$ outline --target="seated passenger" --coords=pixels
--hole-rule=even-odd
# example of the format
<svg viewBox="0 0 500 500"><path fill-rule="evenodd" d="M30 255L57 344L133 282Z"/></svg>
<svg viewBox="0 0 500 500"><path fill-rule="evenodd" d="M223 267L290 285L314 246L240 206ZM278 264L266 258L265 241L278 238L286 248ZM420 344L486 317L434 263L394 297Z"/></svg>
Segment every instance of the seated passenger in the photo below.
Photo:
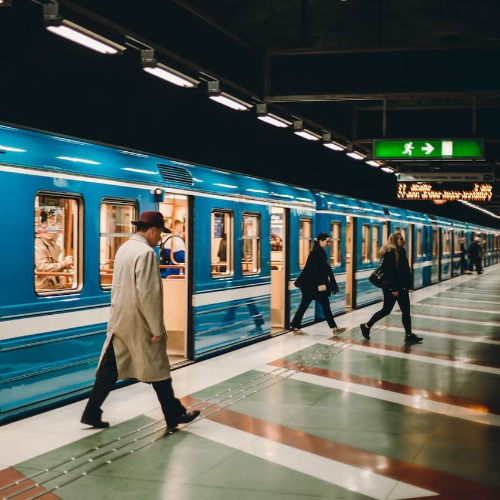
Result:
<svg viewBox="0 0 500 500"><path fill-rule="evenodd" d="M185 243L182 237L183 223L177 219L174 223L174 229L173 233L168 234L161 244L160 255L160 265L174 265L185 262ZM170 268L166 269L161 269L161 274L164 278L171 275L177 275L181 274L179 268Z"/></svg>
<svg viewBox="0 0 500 500"><path fill-rule="evenodd" d="M69 255L65 256L61 262L60 259L61 249L57 243L58 233L54 232L40 232L35 239L35 272L66 272L73 264L73 256ZM35 275L35 290L52 289L59 289L64 287L61 277L56 275Z"/></svg>

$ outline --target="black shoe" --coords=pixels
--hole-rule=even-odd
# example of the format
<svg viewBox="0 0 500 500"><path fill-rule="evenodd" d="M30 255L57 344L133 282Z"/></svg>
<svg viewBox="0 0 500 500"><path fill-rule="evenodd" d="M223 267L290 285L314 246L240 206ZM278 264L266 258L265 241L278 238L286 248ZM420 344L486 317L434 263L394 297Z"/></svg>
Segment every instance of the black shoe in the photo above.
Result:
<svg viewBox="0 0 500 500"><path fill-rule="evenodd" d="M364 338L368 340L370 339L370 328L365 325L367 324L360 324L360 326L361 332Z"/></svg>
<svg viewBox="0 0 500 500"><path fill-rule="evenodd" d="M405 342L422 342L424 338L420 337L419 337L412 333L413 334L408 335L405 335Z"/></svg>
<svg viewBox="0 0 500 500"><path fill-rule="evenodd" d="M191 412L186 412L181 415L174 421L168 422L167 425L167 432L174 432L179 424L186 424L191 422L197 418L200 414L200 410L195 410Z"/></svg>
<svg viewBox="0 0 500 500"><path fill-rule="evenodd" d="M80 422L86 425L88 425L95 428L107 428L110 426L109 422L103 421L102 421L101 417L95 418L89 418L84 415L83 415Z"/></svg>

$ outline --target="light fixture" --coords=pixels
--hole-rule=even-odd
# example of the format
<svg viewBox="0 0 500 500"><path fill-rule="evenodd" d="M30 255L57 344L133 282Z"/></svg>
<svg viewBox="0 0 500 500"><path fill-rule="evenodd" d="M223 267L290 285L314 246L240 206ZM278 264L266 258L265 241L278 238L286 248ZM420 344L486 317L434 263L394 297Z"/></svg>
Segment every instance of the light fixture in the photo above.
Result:
<svg viewBox="0 0 500 500"><path fill-rule="evenodd" d="M377 160L369 159L371 160L366 160L365 163L373 167L377 167L377 168L382 166L383 164L383 162Z"/></svg>
<svg viewBox="0 0 500 500"><path fill-rule="evenodd" d="M124 51L126 47L93 32L79 25L65 19L59 15L59 5L56 3L48 3L43 5L44 24L47 30L57 35L72 41L103 54L113 55Z"/></svg>
<svg viewBox="0 0 500 500"><path fill-rule="evenodd" d="M199 81L163 64L156 61L153 49L149 49L145 50L141 50L141 62L143 70L146 72L180 87L192 88L198 86Z"/></svg>
<svg viewBox="0 0 500 500"><path fill-rule="evenodd" d="M263 103L256 103L256 109L257 117L258 119L276 127L285 128L291 126L292 122L272 113L269 113L267 109L267 104Z"/></svg>
<svg viewBox="0 0 500 500"><path fill-rule="evenodd" d="M358 151L353 148L352 144L346 148L346 155L356 160L364 160L366 157L366 155Z"/></svg>
<svg viewBox="0 0 500 500"><path fill-rule="evenodd" d="M381 170L387 173L395 173L396 170L394 168L387 166L383 167L382 166Z"/></svg>
<svg viewBox="0 0 500 500"><path fill-rule="evenodd" d="M321 136L309 130L304 128L302 120L294 120L293 125L294 134L295 134L307 140L316 141L321 139Z"/></svg>
<svg viewBox="0 0 500 500"><path fill-rule="evenodd" d="M241 111L247 111L252 108L252 104L248 103L229 94L220 90L220 84L218 80L208 81L208 86L207 86L209 98L219 103L236 110Z"/></svg>
<svg viewBox="0 0 500 500"><path fill-rule="evenodd" d="M0 0L0 7L7 7L12 6L12 0Z"/></svg>
<svg viewBox="0 0 500 500"><path fill-rule="evenodd" d="M323 146L335 151L342 151L346 149L345 145L337 141L332 140L331 135L332 134L328 132L324 132L323 135Z"/></svg>

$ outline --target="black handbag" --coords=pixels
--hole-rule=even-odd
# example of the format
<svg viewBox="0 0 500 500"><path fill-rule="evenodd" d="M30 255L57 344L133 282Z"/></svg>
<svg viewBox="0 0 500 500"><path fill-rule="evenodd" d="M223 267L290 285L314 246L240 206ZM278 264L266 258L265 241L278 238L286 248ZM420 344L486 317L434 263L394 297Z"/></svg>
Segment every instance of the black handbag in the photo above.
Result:
<svg viewBox="0 0 500 500"><path fill-rule="evenodd" d="M372 273L369 278L370 283L379 288L383 289L387 289L390 287L389 282L384 272L383 266L383 262L380 262L376 269Z"/></svg>

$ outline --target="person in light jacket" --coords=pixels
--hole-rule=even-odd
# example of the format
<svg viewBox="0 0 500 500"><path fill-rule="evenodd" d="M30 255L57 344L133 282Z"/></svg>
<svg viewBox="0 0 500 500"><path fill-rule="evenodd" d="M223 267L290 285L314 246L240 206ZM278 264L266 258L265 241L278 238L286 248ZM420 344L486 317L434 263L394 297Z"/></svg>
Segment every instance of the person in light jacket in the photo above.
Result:
<svg viewBox="0 0 500 500"><path fill-rule="evenodd" d="M163 215L159 212L147 211L142 213L138 221L131 221L137 228L137 232L119 248L115 257L111 299L111 305L107 337L103 347L96 375L96 380L89 399L81 419L82 423L98 428L108 427L109 423L101 420L102 413L101 406L113 388L118 379L132 379L151 384L155 390L167 423L167 431L173 432L180 423L189 423L201 413L197 410L189 412L174 395L170 370L170 365L166 350L167 335L163 318L163 291L157 256L153 248L158 245L162 232L169 232L164 226Z"/></svg>
<svg viewBox="0 0 500 500"><path fill-rule="evenodd" d="M301 289L302 297L299 307L295 314L291 324L294 334L307 334L301 330L301 322L304 314L312 300L317 301L321 306L326 320L334 335L338 335L348 329L344 327L340 329L336 324L330 308L329 296L338 293L339 289L332 270L327 261L327 256L325 250L330 242L330 238L327 233L321 232L314 240L313 248L309 255L305 266L295 284Z"/></svg>
<svg viewBox="0 0 500 500"><path fill-rule="evenodd" d="M401 310L406 342L420 342L424 339L412 333L410 310L409 290L411 286L411 271L408 260L406 251L404 247L405 242L400 232L397 232L390 235L386 245L381 248L380 255L383 260L383 271L389 282L389 288L383 290L383 294L384 300L382 309L375 313L367 323L360 325L362 334L365 339L370 339L370 329L377 321L390 314L396 302L399 304Z"/></svg>

